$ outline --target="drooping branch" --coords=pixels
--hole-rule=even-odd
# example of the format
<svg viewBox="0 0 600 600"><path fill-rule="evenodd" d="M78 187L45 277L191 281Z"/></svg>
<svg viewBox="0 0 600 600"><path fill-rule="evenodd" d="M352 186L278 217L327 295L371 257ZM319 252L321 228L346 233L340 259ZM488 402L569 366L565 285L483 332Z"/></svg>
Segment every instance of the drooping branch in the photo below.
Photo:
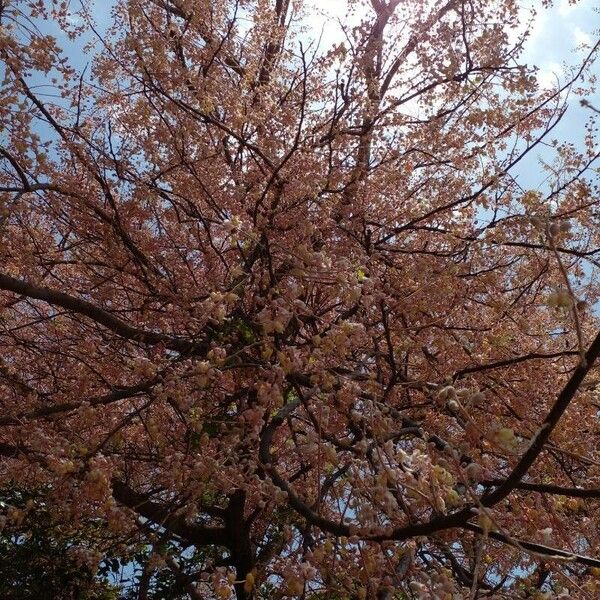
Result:
<svg viewBox="0 0 600 600"><path fill-rule="evenodd" d="M272 440L277 428L281 426L300 404L300 399L296 399L285 405L272 419L262 432L259 449L259 457L263 467L275 484L281 489L287 493L290 505L310 523L324 530L339 536L350 536L350 528L342 523L336 523L319 515L304 502L300 498L293 489L278 472L274 464L274 458L270 451Z"/></svg>
<svg viewBox="0 0 600 600"><path fill-rule="evenodd" d="M72 402L46 406L32 411L24 412L14 416L7 415L0 418L0 426L13 425L17 425L24 422L52 417L56 415L66 413L77 409L82 406L83 401L79 402ZM107 394L93 398L88 401L89 407L104 406L126 399L135 397L148 391L157 381L157 378L134 386L130 386L115 390Z"/></svg>
<svg viewBox="0 0 600 600"><path fill-rule="evenodd" d="M41 300L87 317L110 330L122 338L148 345L163 344L166 348L183 353L192 353L196 354L206 351L206 345L202 343L194 343L183 338L170 336L165 334L134 327L105 310L92 303L54 289L43 287L0 273L0 289L16 293L28 298Z"/></svg>

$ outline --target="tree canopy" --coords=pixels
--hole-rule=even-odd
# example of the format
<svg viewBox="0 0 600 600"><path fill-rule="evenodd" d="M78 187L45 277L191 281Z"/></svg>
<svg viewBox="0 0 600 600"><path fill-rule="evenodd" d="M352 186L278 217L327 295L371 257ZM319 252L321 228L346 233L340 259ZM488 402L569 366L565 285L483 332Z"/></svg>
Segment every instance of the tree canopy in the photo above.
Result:
<svg viewBox="0 0 600 600"><path fill-rule="evenodd" d="M544 88L520 57L532 24L517 0L350 0L339 40L330 44L310 22L312 8L297 0L115 0L108 29L96 25L92 2L0 0L0 488L12 491L0 508L0 525L21 532L6 555L28 552L37 538L35 514L62 525L44 547L61 548L92 573L130 564L129 598L418 600L596 598L600 575L600 432L597 359L600 250L597 111L590 101L598 43L558 87ZM580 97L590 120L581 139L555 140L554 128ZM518 174L543 147L551 153L536 189L523 187ZM85 43L90 63L83 69L60 46Z"/></svg>

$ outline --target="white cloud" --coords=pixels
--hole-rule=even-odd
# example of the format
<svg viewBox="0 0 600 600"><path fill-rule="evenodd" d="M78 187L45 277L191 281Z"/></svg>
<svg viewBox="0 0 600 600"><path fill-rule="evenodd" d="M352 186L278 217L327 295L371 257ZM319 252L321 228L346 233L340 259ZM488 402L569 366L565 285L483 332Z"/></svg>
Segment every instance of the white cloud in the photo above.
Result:
<svg viewBox="0 0 600 600"><path fill-rule="evenodd" d="M576 26L573 30L573 34L575 46L578 48L582 46L591 47L592 43L592 38L587 32L583 31L580 27Z"/></svg>
<svg viewBox="0 0 600 600"><path fill-rule="evenodd" d="M564 68L559 62L550 61L541 65L538 74L538 81L541 87L546 88L556 88L562 75L564 75Z"/></svg>
<svg viewBox="0 0 600 600"><path fill-rule="evenodd" d="M540 43L546 36L548 30L549 12L546 10L539 10L536 15L533 23L530 29L529 36L527 42L527 46L530 51Z"/></svg>
<svg viewBox="0 0 600 600"><path fill-rule="evenodd" d="M558 12L560 16L566 16L573 11L577 9L577 5L572 2L572 0L560 0L558 7Z"/></svg>
<svg viewBox="0 0 600 600"><path fill-rule="evenodd" d="M312 37L313 36L321 37L321 48L328 48L343 41L345 38L343 27L350 28L358 24L365 13L364 11L356 11L349 15L348 12L348 3L343 0L339 0L332 2L317 0L313 0L306 3L306 17L303 22L310 27Z"/></svg>

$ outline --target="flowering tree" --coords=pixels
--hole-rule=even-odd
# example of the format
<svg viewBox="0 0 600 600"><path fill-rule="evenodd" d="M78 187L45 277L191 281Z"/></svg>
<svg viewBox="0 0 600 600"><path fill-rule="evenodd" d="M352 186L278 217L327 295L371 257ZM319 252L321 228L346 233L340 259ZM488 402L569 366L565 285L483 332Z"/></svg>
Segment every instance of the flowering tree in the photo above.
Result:
<svg viewBox="0 0 600 600"><path fill-rule="evenodd" d="M551 141L571 95L590 91L596 47L560 89L545 90L518 57L529 28L515 0L352 0L342 42L328 49L306 23L311 11L290 0L118 0L109 31L96 30L87 0L76 8L54 1L1 0L0 5L0 125L0 342L0 484L36 491L26 506L3 505L2 526L15 527L41 506L74 534L96 524L94 537L72 551L86 563L116 554L129 561L143 547L134 598L150 598L153 583L166 575L190 598L424 599L597 597L600 533L600 427L594 362L600 350L597 319L591 309L598 298L599 243L596 110L586 99L590 127L577 145ZM543 191L522 189L516 170L544 145L554 148ZM84 36L95 45L89 70L73 69L58 46L56 30L64 42Z"/></svg>

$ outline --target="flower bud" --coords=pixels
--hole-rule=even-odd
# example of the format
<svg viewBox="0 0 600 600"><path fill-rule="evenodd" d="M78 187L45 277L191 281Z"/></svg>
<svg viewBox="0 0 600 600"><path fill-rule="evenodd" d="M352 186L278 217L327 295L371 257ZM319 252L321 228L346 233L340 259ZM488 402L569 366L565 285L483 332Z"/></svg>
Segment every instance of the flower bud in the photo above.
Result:
<svg viewBox="0 0 600 600"><path fill-rule="evenodd" d="M570 222L568 221L562 221L560 225L560 232L567 234L570 233L572 226Z"/></svg>
<svg viewBox="0 0 600 600"><path fill-rule="evenodd" d="M472 462L465 467L465 473L469 480L476 482L480 481L482 477L482 467L478 463Z"/></svg>
<svg viewBox="0 0 600 600"><path fill-rule="evenodd" d="M542 228L544 224L544 220L541 217L537 216L532 216L531 218L530 216L530 221L533 226L537 228Z"/></svg>
<svg viewBox="0 0 600 600"><path fill-rule="evenodd" d="M438 393L438 397L439 401L443 403L449 400L456 399L457 396L455 388L452 386L444 386Z"/></svg>
<svg viewBox="0 0 600 600"><path fill-rule="evenodd" d="M460 406L456 400L451 399L447 402L447 406L450 411L454 412L458 412L460 407Z"/></svg>
<svg viewBox="0 0 600 600"><path fill-rule="evenodd" d="M554 237L558 235L561 231L561 226L558 222L554 222L549 225L548 230L550 236Z"/></svg>

